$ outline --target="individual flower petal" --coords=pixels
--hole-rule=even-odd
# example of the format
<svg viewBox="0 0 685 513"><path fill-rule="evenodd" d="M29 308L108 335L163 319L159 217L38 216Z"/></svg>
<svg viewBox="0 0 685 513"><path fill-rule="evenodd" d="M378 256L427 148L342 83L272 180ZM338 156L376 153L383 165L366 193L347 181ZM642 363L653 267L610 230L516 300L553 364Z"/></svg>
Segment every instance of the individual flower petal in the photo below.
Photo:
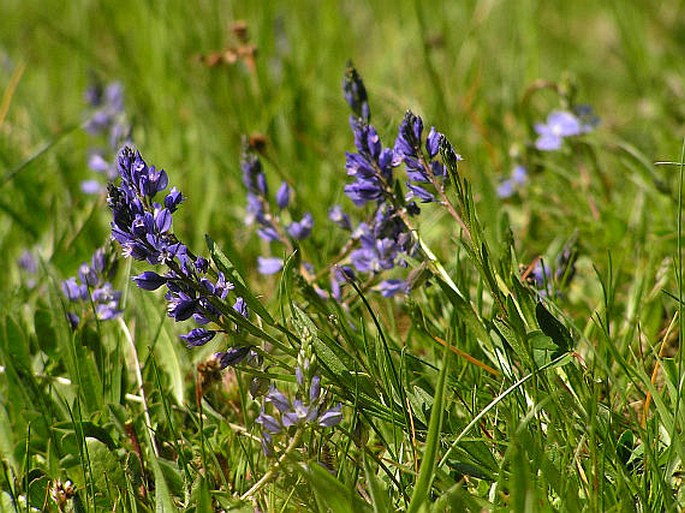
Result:
<svg viewBox="0 0 685 513"><path fill-rule="evenodd" d="M319 400L321 390L320 377L317 375L313 376L311 381L309 393L309 397L310 403L314 403Z"/></svg>
<svg viewBox="0 0 685 513"><path fill-rule="evenodd" d="M278 434L282 428L279 422L272 416L267 414L262 410L259 416L254 421L262 425L265 430L272 434Z"/></svg>
<svg viewBox="0 0 685 513"><path fill-rule="evenodd" d="M349 216L345 213L343 211L341 206L336 204L329 211L328 217L332 221L337 225L342 228L346 230L352 230L352 225Z"/></svg>
<svg viewBox="0 0 685 513"><path fill-rule="evenodd" d="M145 271L139 275L132 278L135 282L138 287L150 291L155 290L167 283L168 279L152 271Z"/></svg>
<svg viewBox="0 0 685 513"><path fill-rule="evenodd" d="M432 126L426 140L426 148L428 152L429 158L434 158L438 154L441 140L444 136L433 127Z"/></svg>
<svg viewBox="0 0 685 513"><path fill-rule="evenodd" d="M415 197L421 200L421 202L426 203L435 202L436 200L435 196L430 192L418 185L407 182L406 185L409 190L406 199L408 200Z"/></svg>
<svg viewBox="0 0 685 513"><path fill-rule="evenodd" d="M246 303L245 302L244 298L240 297L239 296L236 300L234 306L233 304L233 309L241 315L246 318L249 316L249 311Z"/></svg>
<svg viewBox="0 0 685 513"><path fill-rule="evenodd" d="M523 185L527 182L528 176L527 171L525 167L521 165L516 165L512 171L511 178L516 185Z"/></svg>
<svg viewBox="0 0 685 513"><path fill-rule="evenodd" d="M274 274L280 271L283 267L283 260L279 258L265 257L260 256L257 260L258 266L258 273L265 275L269 275Z"/></svg>
<svg viewBox="0 0 685 513"><path fill-rule="evenodd" d="M332 427L340 423L343 417L341 409L343 405L339 404L334 407L320 415L317 420L319 426L324 427Z"/></svg>
<svg viewBox="0 0 685 513"><path fill-rule="evenodd" d="M385 280L378 284L377 289L383 297L392 297L398 294L407 294L409 291L409 285L406 281L397 279L388 279L390 280Z"/></svg>
<svg viewBox="0 0 685 513"><path fill-rule="evenodd" d="M208 330L204 328L195 328L188 333L180 336L186 343L188 348L196 347L201 346L207 343L212 340L215 336L217 332L213 330Z"/></svg>
<svg viewBox="0 0 685 513"><path fill-rule="evenodd" d="M496 193L499 198L504 199L508 198L514 195L515 191L514 184L511 179L504 180L497 186Z"/></svg>
<svg viewBox="0 0 685 513"><path fill-rule="evenodd" d="M81 190L86 194L92 195L99 194L105 190L104 186L98 181L93 179L88 179L90 180L85 180L81 182Z"/></svg>
<svg viewBox="0 0 685 513"><path fill-rule="evenodd" d="M276 194L276 203L280 209L284 209L288 207L290 200L291 190L287 182L283 181Z"/></svg>
<svg viewBox="0 0 685 513"><path fill-rule="evenodd" d="M269 391L267 395L267 399L274 404L274 405L281 413L285 413L291 409L291 405L287 397L274 386L272 386Z"/></svg>
<svg viewBox="0 0 685 513"><path fill-rule="evenodd" d="M311 213L307 212L300 221L291 223L286 229L288 233L293 239L298 240L302 240L310 236L313 227L314 221Z"/></svg>
<svg viewBox="0 0 685 513"><path fill-rule="evenodd" d="M249 353L252 346L242 346L234 347L225 352L216 353L215 356L220 362L220 368L223 369L229 366L234 366L240 363Z"/></svg>

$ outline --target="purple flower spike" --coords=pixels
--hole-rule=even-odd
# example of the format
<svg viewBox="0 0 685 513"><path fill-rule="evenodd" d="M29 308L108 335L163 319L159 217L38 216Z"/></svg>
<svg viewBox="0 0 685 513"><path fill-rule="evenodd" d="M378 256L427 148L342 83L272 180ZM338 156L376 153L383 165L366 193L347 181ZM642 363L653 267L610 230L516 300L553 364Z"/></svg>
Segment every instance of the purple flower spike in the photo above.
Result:
<svg viewBox="0 0 685 513"><path fill-rule="evenodd" d="M95 317L102 321L113 319L121 315L122 311L119 306L122 292L114 289L108 280L113 270L111 266L113 265L108 256L103 249L97 249L90 260L92 264L82 263L78 271L78 277L72 277L62 282L62 291L70 302L80 302L84 312L82 317L73 312L68 312L68 318L74 330L83 319L87 319L95 309Z"/></svg>

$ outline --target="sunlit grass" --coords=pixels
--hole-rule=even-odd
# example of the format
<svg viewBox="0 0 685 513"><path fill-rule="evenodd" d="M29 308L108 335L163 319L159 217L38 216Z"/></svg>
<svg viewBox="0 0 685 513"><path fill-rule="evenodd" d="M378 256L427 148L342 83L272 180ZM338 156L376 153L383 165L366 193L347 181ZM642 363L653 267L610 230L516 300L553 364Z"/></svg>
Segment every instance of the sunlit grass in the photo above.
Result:
<svg viewBox="0 0 685 513"><path fill-rule="evenodd" d="M215 510L266 511L678 511L683 508L682 381L682 284L683 8L675 1L648 8L640 2L399 2L228 2L5 2L0 22L0 258L7 263L0 285L0 459L0 510L57 510L89 511ZM190 349L177 337L196 325L177 325L167 315L163 293L139 290L129 278L153 267L121 259L112 284L122 292L123 317L70 328L61 283L110 238L111 213L103 196L85 196L80 183L95 176L86 165L94 140L83 129L88 109L83 95L94 79L122 82L132 140L148 162L164 169L187 199L174 215L173 231L195 254L207 257L234 282L244 279L251 317L201 347ZM323 300L316 287L328 290L332 264L349 264L348 234L328 220L329 207L338 202L357 224L369 213L345 197L345 152L356 151L341 86L347 60L353 60L368 90L373 122L385 146L392 147L407 108L444 133L462 158L445 194L454 211L429 203L413 221L425 257L378 279L345 284L341 301ZM264 401L249 392L253 377L295 396L297 355L314 357L329 407L341 402L344 421L328 429L298 427L275 437L275 456L264 455L258 416ZM243 137L258 151L272 195L284 179L292 188L292 221L311 211L315 221L311 239L288 246L264 243L245 222L245 192L240 165ZM535 126L552 112L590 104L600 122L590 133L565 138L558 151L537 151ZM265 360L259 368L244 363L217 374L206 366L214 353L242 343L256 346ZM407 278L415 285L409 295L386 299L374 290L381 278ZM527 172L510 198L498 198L497 188L518 164ZM265 277L256 272L260 254L285 259L285 272ZM17 265L25 249L38 259L35 273ZM564 273L560 255L572 247L575 271ZM551 271L537 291L531 277L543 267ZM93 318L93 305L86 301L83 312Z"/></svg>

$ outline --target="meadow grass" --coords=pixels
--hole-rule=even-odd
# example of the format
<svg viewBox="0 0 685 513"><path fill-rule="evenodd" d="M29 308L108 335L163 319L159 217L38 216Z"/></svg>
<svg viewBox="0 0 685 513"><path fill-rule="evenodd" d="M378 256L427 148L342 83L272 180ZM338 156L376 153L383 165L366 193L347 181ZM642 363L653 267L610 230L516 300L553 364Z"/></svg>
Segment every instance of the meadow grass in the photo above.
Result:
<svg viewBox="0 0 685 513"><path fill-rule="evenodd" d="M681 511L685 505L682 389L685 376L678 338L684 327L682 241L685 116L683 2L580 1L346 2L167 2L3 1L0 20L0 260L8 263L0 288L0 511L91 511ZM83 304L87 321L72 329L61 284L110 239L112 215L104 195L84 195L80 182L94 176L86 164L94 140L83 130L88 111L83 94L94 80L122 83L132 140L147 162L163 168L187 199L174 215L174 235L235 282L251 313L245 320L228 307L231 331L190 350L178 335L191 329L169 319L163 293L138 289L130 277L161 267L119 258L112 285L123 292L121 318L95 321L91 304ZM406 258L407 267L345 282L340 301L322 297L330 272L349 235L328 220L329 207L339 202L356 223L367 218L373 207L356 208L346 196L345 152L356 151L341 86L349 59L364 79L375 128L391 149L407 108L443 133L463 159L457 167L441 154L450 176L443 204L427 203L412 221L419 252ZM291 185L293 220L310 211L315 221L311 238L286 246L266 243L248 226L241 163L244 137L251 137L272 192L285 180ZM263 394L272 384L291 400L312 394L314 372L321 377L321 412L342 404L342 422L329 428L304 422L275 435L270 454L263 453L262 411L274 412ZM586 134L566 138L558 151L537 151L535 126L551 112L589 104L601 122ZM217 374L209 366L215 352L248 345L258 352L261 366L244 361ZM379 280L411 275L411 292L386 299L375 290ZM518 163L527 167L526 181L504 199L497 189ZM257 273L257 256L284 257L283 272L268 276ZM229 47L239 57L236 63L208 64ZM17 263L26 249L38 260L30 272ZM295 373L312 362L304 388ZM241 19L248 28L247 41L234 28Z"/></svg>

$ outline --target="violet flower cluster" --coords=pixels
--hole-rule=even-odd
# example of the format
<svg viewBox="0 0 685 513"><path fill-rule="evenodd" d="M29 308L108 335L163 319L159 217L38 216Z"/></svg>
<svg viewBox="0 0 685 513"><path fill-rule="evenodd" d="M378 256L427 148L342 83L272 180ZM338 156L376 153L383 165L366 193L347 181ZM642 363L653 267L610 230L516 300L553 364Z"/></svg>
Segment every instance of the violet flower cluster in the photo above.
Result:
<svg viewBox="0 0 685 513"><path fill-rule="evenodd" d="M176 187L172 187L160 202L155 200L156 196L168 187L167 172L148 165L138 151L126 146L118 153L117 166L121 181L119 185L109 184L107 203L113 212L112 237L120 244L124 256L155 265L164 265L168 269L163 275L151 270L145 271L133 278L138 287L151 292L165 285L168 315L178 322L193 319L199 326L180 336L189 348L205 345L220 332L226 332L227 320L236 315L247 317L249 313L243 298L237 297L232 307L226 307L228 294L235 287L223 274L213 269L207 259L192 254L185 245L178 240L172 230L172 217L185 198ZM232 348L216 355L224 369L227 365L235 365L248 355L252 345ZM217 325L220 329L209 329L208 325Z"/></svg>
<svg viewBox="0 0 685 513"><path fill-rule="evenodd" d="M344 96L354 114L349 117L357 152L346 152L346 174L354 180L345 186L344 191L356 206L361 207L371 203L375 209L369 219L353 229L349 218L337 204L329 211L329 218L339 226L350 231L353 239L358 241L358 247L350 253L350 262L356 271L375 275L406 264L404 256L416 257L418 251L416 241L406 220L420 212L415 200L425 203L442 202L438 198L444 191L446 184L446 170L440 159L440 150L453 152L456 161L461 159L454 151L444 135L431 127L424 141L424 126L421 118L409 111L405 114L393 147L384 147L374 126L370 124L370 110L364 85L355 68L348 66L343 83ZM392 279L381 281L376 290L386 297L409 292L409 285L405 280ZM403 198L394 175L394 169L403 164L408 178L405 184L408 191ZM334 275L334 282L340 276Z"/></svg>
<svg viewBox="0 0 685 513"><path fill-rule="evenodd" d="M331 408L327 408L326 394L322 393L320 376L314 374L314 366L309 358L298 358L298 364L295 371L298 389L295 399L291 401L285 394L272 385L265 397L265 401L272 404L275 409L273 415L266 413L264 406L256 420L262 427L262 447L265 455L270 456L274 455L274 436L288 433L291 428L328 428L333 427L340 423L343 417L342 412L342 405L339 403Z"/></svg>
<svg viewBox="0 0 685 513"><path fill-rule="evenodd" d="M294 243L304 240L311 235L314 224L313 215L309 212L304 213L298 221L294 219L291 207L292 190L288 183L283 181L275 195L275 208L270 200L266 177L260 160L246 142L244 142L241 163L243 183L247 190L247 214L245 220L246 225L256 224L259 237L268 242L280 242L288 249L292 249ZM273 274L279 272L284 264L281 258L259 256L258 261L258 271L262 274ZM285 222L286 217L290 217L290 222Z"/></svg>
<svg viewBox="0 0 685 513"><path fill-rule="evenodd" d="M107 145L93 148L88 159L88 167L94 172L104 175L107 181L113 181L117 176L117 168L113 161L117 151L122 145L131 143L131 129L125 113L123 87L120 82L113 82L104 87L101 83L96 82L88 88L85 95L87 103L91 109L84 127L87 133L94 137L106 136ZM98 194L103 192L107 189L100 180L90 179L81 183L82 191L88 194Z"/></svg>
<svg viewBox="0 0 685 513"><path fill-rule="evenodd" d="M90 264L83 262L78 270L78 276L72 277L62 282L61 286L64 296L72 303L80 306L79 311L80 315L74 311L67 312L67 317L73 329L77 328L92 311L98 320L103 321L115 319L120 316L122 312L120 304L121 292L115 289L110 282L114 274L116 265L115 256L103 248L98 248L93 255Z"/></svg>
<svg viewBox="0 0 685 513"><path fill-rule="evenodd" d="M356 70L349 64L343 82L344 96L352 111L349 121L353 135L356 152L346 152L345 169L351 181L344 186L344 192L354 205L361 208L369 207L367 217L355 226L339 204L329 209L329 219L338 226L349 233L351 241L344 252L345 263L330 268L331 282L329 294L315 286L322 295L338 300L342 297L342 285L357 278L357 272L366 275L371 283L378 276L399 266L406 267L408 258L417 258L420 250L408 220L421 212L416 202L442 204L447 183L447 172L440 153L448 151L455 161L461 160L443 134L432 127L425 133L422 119L411 112L406 112L393 146L384 145L375 127L370 123L371 113L364 84ZM291 193L288 185L283 183L275 197L277 209L272 208L268 196L267 184L261 162L246 145L242 160L243 182L248 191L246 224L256 224L258 236L270 242L279 241L291 251L294 242L310 237L313 226L311 214L307 213L298 221L282 226L280 215L288 206ZM410 286L407 281L399 279L385 279L376 285L374 289L386 297L409 292ZM280 271L284 263L281 258L259 256L258 269L261 274L272 274ZM406 168L406 195L401 184L395 175L395 169L402 165Z"/></svg>

